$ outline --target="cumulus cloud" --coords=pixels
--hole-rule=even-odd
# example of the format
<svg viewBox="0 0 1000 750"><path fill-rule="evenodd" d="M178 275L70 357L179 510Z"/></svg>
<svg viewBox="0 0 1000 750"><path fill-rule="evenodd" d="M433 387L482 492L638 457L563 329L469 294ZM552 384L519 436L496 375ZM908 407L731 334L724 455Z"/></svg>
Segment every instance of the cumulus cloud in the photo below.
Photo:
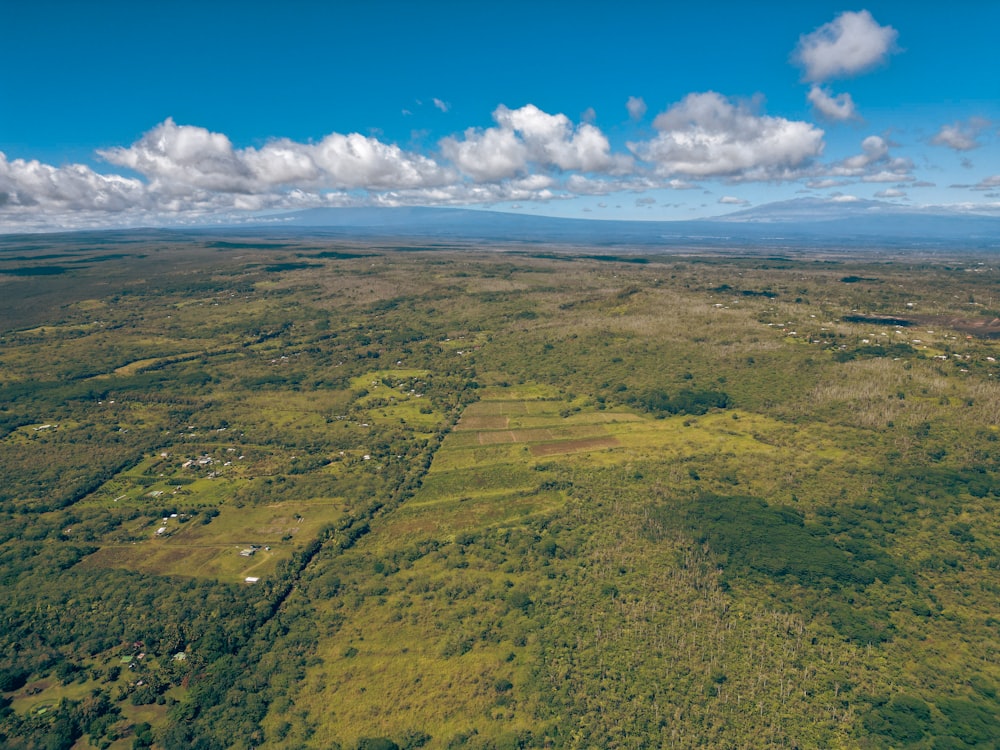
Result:
<svg viewBox="0 0 1000 750"><path fill-rule="evenodd" d="M444 184L452 178L448 171L429 158L357 133L347 135L332 133L313 145L284 139L272 141L261 148L235 149L225 135L194 126L178 125L169 118L127 148L118 147L97 152L108 162L129 168L147 177L155 190L171 193L184 192L194 188L225 193L257 193L292 184L302 184L335 189L414 187Z"/></svg>
<svg viewBox="0 0 1000 750"><path fill-rule="evenodd" d="M478 181L496 181L514 176L526 169L528 158L528 149L511 129L491 128L481 131L471 128L466 130L462 141L452 137L442 140L440 144L442 153L455 164L460 171Z"/></svg>
<svg viewBox="0 0 1000 750"><path fill-rule="evenodd" d="M630 96L626 103L627 110L631 119L635 120L639 120L647 113L647 106L643 98L640 97Z"/></svg>
<svg viewBox="0 0 1000 750"><path fill-rule="evenodd" d="M395 145L384 144L376 139L355 133L346 135L335 133L327 136L317 144L301 146L301 150L310 157L321 171L319 181L326 187L380 189L394 187L416 187L446 184L452 179L451 175L431 158L403 150ZM273 148L266 146L259 153L267 159L272 156ZM283 185L287 180L281 172L277 172ZM264 172L270 178L275 172Z"/></svg>
<svg viewBox="0 0 1000 750"><path fill-rule="evenodd" d="M866 9L858 12L844 12L832 21L801 37L792 59L803 67L805 80L815 82L856 75L884 62L896 48L897 31L890 26L880 26Z"/></svg>
<svg viewBox="0 0 1000 750"><path fill-rule="evenodd" d="M830 120L841 121L852 119L857 117L856 107L850 94L842 93L834 96L826 89L814 84L809 91L808 100L820 115Z"/></svg>
<svg viewBox="0 0 1000 750"><path fill-rule="evenodd" d="M563 114L550 115L530 104L513 111L503 106L499 107L493 115L502 128L510 129L518 133L528 147L533 159L544 164L551 164L563 170L598 171L609 171L614 165L608 140L598 128L588 123L581 124L574 130L569 119Z"/></svg>
<svg viewBox="0 0 1000 750"><path fill-rule="evenodd" d="M247 149L235 146L225 134L165 119L131 144L98 152L107 164L129 169L122 174L103 174L111 169L73 164L59 167L0 155L0 215L5 226L102 226L235 220L252 212L291 210L319 206L376 205L459 205L563 200L575 196L603 196L624 192L647 195L649 190L713 190L707 200L733 206L749 205L744 199L716 192L711 182L800 180L810 189L827 189L859 182L882 183L878 198L906 198L904 189L928 184L915 181L912 161L894 156L896 145L876 134L863 139L859 153L831 163L820 162L824 147L824 131L814 124L763 114L759 102L738 101L714 92L692 93L652 119L653 134L627 144L627 152L614 152L606 135L585 117L579 123L529 104L516 109L497 106L491 127L469 129L438 141L437 149L406 149L371 135L332 133L316 141L300 142L281 137ZM965 152L994 125L985 120L971 119L942 127L934 142ZM815 83L811 97L817 110L837 120L853 114L853 100ZM1000 189L1000 174L960 188L992 193ZM644 101L632 96L627 105L630 116L646 117ZM636 206L653 206L654 198L635 198Z"/></svg>
<svg viewBox="0 0 1000 750"><path fill-rule="evenodd" d="M862 153L848 158L841 162L842 167L849 172L856 174L861 170L873 164L882 162L889 157L889 145L882 137L873 135L865 138L861 143Z"/></svg>
<svg viewBox="0 0 1000 750"><path fill-rule="evenodd" d="M502 105L494 111L493 118L497 126L483 130L467 129L462 139L450 137L440 141L441 152L465 174L479 181L492 181L506 179L526 172L531 164L545 168L554 168L565 171L598 172L624 172L629 168L627 157L612 155L609 141L600 129L589 123L582 123L574 127L569 118L562 114L551 115L529 104L513 110Z"/></svg>
<svg viewBox="0 0 1000 750"><path fill-rule="evenodd" d="M448 112L451 106L450 104L440 99L435 97L433 100L433 105L442 112Z"/></svg>
<svg viewBox="0 0 1000 750"><path fill-rule="evenodd" d="M5 210L30 209L84 211L121 211L147 204L146 188L141 181L117 175L99 174L87 166L74 164L58 168L35 160L16 159L9 161L4 153L0 151L0 204Z"/></svg>
<svg viewBox="0 0 1000 750"><path fill-rule="evenodd" d="M83 165L55 167L35 161L9 160L0 152L0 208L6 220L33 211L51 216L77 212L76 226L85 225L84 212L198 219L226 213L364 203L378 205L455 205L517 200L542 201L564 198L576 192L589 194L648 189L655 181L629 174L633 161L628 154L613 154L607 139L597 127L586 122L575 126L563 115L550 115L531 105L515 110L500 106L493 115L498 126L482 131L469 129L463 138L444 139L438 157L412 152L367 135L331 133L317 142L304 143L278 138L255 148L236 148L226 135L166 119L129 146L110 148L97 153L108 163L134 171L140 178L101 174ZM607 180L589 177L600 173Z"/></svg>
<svg viewBox="0 0 1000 750"><path fill-rule="evenodd" d="M981 134L991 126L991 122L983 118L974 117L965 122L957 122L950 124L942 125L938 132L929 140L933 144L947 147L957 151L970 151L982 145L978 139Z"/></svg>
<svg viewBox="0 0 1000 750"><path fill-rule="evenodd" d="M823 131L808 123L757 114L749 105L732 102L715 91L690 95L656 117L653 124L658 133L652 140L628 143L628 147L638 157L655 165L656 172L661 175L680 175L688 177L727 177L734 180L753 179L781 179L790 177L823 152Z"/></svg>
<svg viewBox="0 0 1000 750"><path fill-rule="evenodd" d="M912 174L913 164L911 160L892 156L889 143L882 137L873 135L865 138L861 143L862 152L837 162L826 168L825 173L828 177L860 179L865 182L910 182L914 179Z"/></svg>
<svg viewBox="0 0 1000 750"><path fill-rule="evenodd" d="M97 152L108 162L134 170L146 176L158 179L164 182L225 192L250 192L254 176L237 156L227 136L199 127L176 125L171 118L144 134L141 139L128 148L117 147Z"/></svg>

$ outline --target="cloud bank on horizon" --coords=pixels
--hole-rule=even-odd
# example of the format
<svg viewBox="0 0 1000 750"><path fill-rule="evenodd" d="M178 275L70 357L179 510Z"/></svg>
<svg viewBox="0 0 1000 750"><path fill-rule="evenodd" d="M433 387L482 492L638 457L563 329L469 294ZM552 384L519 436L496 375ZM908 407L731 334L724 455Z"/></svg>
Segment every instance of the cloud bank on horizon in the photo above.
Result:
<svg viewBox="0 0 1000 750"><path fill-rule="evenodd" d="M910 191L936 185L919 173L934 170L901 153L895 132L864 133L865 116L850 92L830 88L886 68L901 52L899 32L865 10L843 12L797 40L787 62L801 71L802 95L819 122L767 113L762 95L745 100L712 90L692 92L662 109L648 123L646 99L623 91L621 101L629 129L615 128L614 138L595 123L593 109L574 120L562 112L548 112L530 103L515 108L496 104L489 127L470 127L438 137L429 146L402 146L373 134L332 132L315 141L273 137L257 145L237 147L227 134L165 118L129 145L97 149L95 164L49 164L34 158L11 158L0 150L0 230L45 229L123 225L205 223L304 208L361 205L493 206L518 208L527 203L555 203L629 193L634 207L650 210L671 191L696 191L717 209L751 205L752 186L784 186L800 192L837 189L832 199L845 200L844 187L876 184L875 198L907 201ZM962 155L964 168L975 169L968 155L997 141L997 122L972 113L964 119L937 123L916 142ZM974 197L953 203L978 212L1000 212L1000 175L993 169L949 188ZM854 149L838 158L828 155L828 128L852 128L840 141L854 139ZM430 103L442 115L454 115L454 103L435 97ZM745 187L746 194L728 194Z"/></svg>

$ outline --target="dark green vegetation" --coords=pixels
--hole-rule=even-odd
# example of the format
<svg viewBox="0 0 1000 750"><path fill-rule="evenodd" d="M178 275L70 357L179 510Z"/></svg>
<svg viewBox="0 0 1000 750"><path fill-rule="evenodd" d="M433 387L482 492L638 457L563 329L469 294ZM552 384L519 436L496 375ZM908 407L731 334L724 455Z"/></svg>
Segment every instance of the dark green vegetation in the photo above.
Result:
<svg viewBox="0 0 1000 750"><path fill-rule="evenodd" d="M1000 342L990 338L1000 277L993 258L936 259L589 255L584 251L385 248L337 242L183 236L154 233L2 239L0 276L0 746L11 748L393 748L996 747L1000 717L1000 536Z"/></svg>

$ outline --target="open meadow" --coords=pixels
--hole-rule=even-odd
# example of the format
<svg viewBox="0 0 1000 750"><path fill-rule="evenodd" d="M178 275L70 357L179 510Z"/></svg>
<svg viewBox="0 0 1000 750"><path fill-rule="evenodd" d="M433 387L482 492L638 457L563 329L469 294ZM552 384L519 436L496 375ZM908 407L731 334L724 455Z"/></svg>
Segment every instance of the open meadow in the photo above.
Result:
<svg viewBox="0 0 1000 750"><path fill-rule="evenodd" d="M345 748L996 748L1000 740L1000 269L996 256L868 254L600 254L583 248L386 246L310 237L250 237L155 231L0 238L0 691L0 746L12 748Z"/></svg>

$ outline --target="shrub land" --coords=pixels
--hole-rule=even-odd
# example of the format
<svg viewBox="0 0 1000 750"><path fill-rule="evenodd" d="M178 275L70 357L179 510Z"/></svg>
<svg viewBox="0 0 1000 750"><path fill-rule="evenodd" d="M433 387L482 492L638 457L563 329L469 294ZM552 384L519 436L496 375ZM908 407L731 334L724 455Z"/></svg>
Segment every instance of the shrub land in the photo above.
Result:
<svg viewBox="0 0 1000 750"><path fill-rule="evenodd" d="M996 747L999 723L1000 563L1000 341L993 334L1000 276L995 257L625 255L511 247L385 248L339 240L126 233L0 239L0 579L0 745L9 748L405 748Z"/></svg>

